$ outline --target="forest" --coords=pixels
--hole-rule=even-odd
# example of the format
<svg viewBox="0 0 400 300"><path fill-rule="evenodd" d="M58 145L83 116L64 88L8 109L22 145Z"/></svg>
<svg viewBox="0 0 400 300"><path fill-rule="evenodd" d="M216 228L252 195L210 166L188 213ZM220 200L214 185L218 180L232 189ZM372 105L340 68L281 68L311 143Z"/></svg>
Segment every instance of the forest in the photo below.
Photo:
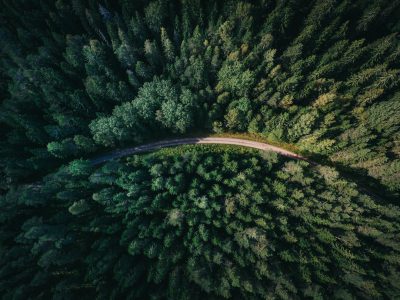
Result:
<svg viewBox="0 0 400 300"><path fill-rule="evenodd" d="M0 299L375 299L399 299L400 293L400 0L171 0L0 0ZM100 154L167 138L213 134L223 135L236 134L255 136L271 143L289 146L318 164L286 158L272 153L225 146L184 146L136 155L94 166L91 159Z"/></svg>
<svg viewBox="0 0 400 300"><path fill-rule="evenodd" d="M5 292L5 299L39 298L74 299L80 295L105 299L289 299L297 298L330 299L378 298L395 299L400 294L399 253L400 207L392 205L383 205L358 190L356 185L340 178L337 171L328 167L310 168L308 163L283 158L274 153L262 153L230 147L212 146L182 146L181 149L165 149L155 153L133 156L124 161L110 161L98 168L93 167L87 160L77 160L44 178L43 182L24 186L9 192L1 204L1 210L10 212L2 222L6 235L1 237L3 245L9 245L0 259L3 282L0 288ZM16 228L20 229L17 237L12 233Z"/></svg>

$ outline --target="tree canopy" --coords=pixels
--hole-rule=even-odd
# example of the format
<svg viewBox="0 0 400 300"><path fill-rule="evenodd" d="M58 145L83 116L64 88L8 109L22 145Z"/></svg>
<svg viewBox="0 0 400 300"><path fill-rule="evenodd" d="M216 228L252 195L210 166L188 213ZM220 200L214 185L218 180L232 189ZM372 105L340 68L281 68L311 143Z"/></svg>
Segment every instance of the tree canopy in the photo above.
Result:
<svg viewBox="0 0 400 300"><path fill-rule="evenodd" d="M7 298L13 296L40 298L62 297L67 298L84 297L155 299L259 299L272 298L287 299L312 297L333 299L370 298L396 298L400 291L398 258L400 254L399 231L400 207L391 205L385 205L363 192L357 185L341 178L336 170L330 167L311 167L307 162L284 159L273 153L260 153L235 147L207 146L185 146L175 149L167 149L151 154L133 156L124 161L111 161L98 168L93 168L84 160L76 161L47 177L39 184L19 187L1 200L2 213L1 226L6 229L1 237L1 245L7 245L0 260L1 293Z"/></svg>
<svg viewBox="0 0 400 300"><path fill-rule="evenodd" d="M400 152L400 0L227 0L221 1L199 0L99 0L0 0L0 295L5 299L126 299L396 299L400 297L399 242ZM316 166L263 153L249 152L234 148L203 147L169 150L108 162L97 169L91 159L99 154L169 137L196 136L216 133L228 135L237 133L288 147L320 163Z"/></svg>

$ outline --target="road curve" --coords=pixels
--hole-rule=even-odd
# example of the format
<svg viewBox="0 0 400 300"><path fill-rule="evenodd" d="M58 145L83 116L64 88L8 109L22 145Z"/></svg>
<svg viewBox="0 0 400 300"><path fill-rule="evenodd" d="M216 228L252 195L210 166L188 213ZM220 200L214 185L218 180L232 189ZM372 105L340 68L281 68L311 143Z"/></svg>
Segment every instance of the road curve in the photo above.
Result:
<svg viewBox="0 0 400 300"><path fill-rule="evenodd" d="M302 156L288 150L265 143L252 141L243 139L222 137L200 137L198 138L184 138L167 140L146 144L140 146L117 150L111 152L93 159L91 161L92 165L97 165L113 159L120 158L126 156L145 152L149 152L167 147L172 147L181 145L200 144L218 144L233 145L257 149L265 151L272 151L284 156L296 159L307 161L314 165L315 163Z"/></svg>
<svg viewBox="0 0 400 300"><path fill-rule="evenodd" d="M151 143L129 148L115 150L107 154L105 154L91 160L92 165L98 165L110 160L119 158L135 154L154 151L162 148L171 147L182 145L199 144L218 144L233 145L257 149L264 151L271 151L290 158L307 161L309 163L313 166L317 166L317 163L307 158L282 148L265 143L242 139L223 137L199 137L197 138L182 138L167 140ZM381 197L359 182L357 185L367 194L383 201ZM355 179L351 176L341 175L352 181Z"/></svg>

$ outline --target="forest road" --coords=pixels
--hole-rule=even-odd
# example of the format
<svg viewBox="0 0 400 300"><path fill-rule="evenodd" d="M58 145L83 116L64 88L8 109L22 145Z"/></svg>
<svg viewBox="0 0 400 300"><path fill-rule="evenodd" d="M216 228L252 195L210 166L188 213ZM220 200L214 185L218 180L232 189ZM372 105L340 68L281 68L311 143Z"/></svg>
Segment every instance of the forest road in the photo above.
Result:
<svg viewBox="0 0 400 300"><path fill-rule="evenodd" d="M287 157L306 161L316 166L316 163L302 156L288 150L265 143L242 139L218 137L200 137L198 138L184 138L167 140L146 144L140 146L116 150L91 160L93 165L97 165L113 159L124 157L129 155L152 151L167 147L172 147L181 145L200 144L216 144L233 145L257 149L265 151L271 151Z"/></svg>
<svg viewBox="0 0 400 300"><path fill-rule="evenodd" d="M145 144L140 146L122 149L118 149L106 154L97 157L91 160L92 165L98 165L110 160L123 157L134 154L154 151L162 148L171 147L182 145L205 144L218 144L233 145L256 149L264 151L271 151L287 157L306 161L313 166L317 166L317 163L307 158L282 148L265 143L242 139L223 137L199 137L197 138L185 138L166 140ZM358 185L363 192L380 200L383 201L381 197L359 182ZM346 176L342 175L350 180L355 180L354 176Z"/></svg>

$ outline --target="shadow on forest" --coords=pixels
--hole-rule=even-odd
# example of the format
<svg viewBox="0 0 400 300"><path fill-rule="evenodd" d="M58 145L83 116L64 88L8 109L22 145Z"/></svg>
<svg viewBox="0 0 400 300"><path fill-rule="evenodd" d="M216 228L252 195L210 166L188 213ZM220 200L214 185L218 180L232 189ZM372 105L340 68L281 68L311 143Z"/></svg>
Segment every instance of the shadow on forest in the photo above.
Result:
<svg viewBox="0 0 400 300"><path fill-rule="evenodd" d="M385 186L376 179L368 175L367 170L360 168L353 168L345 165L345 164L337 162L332 162L327 155L316 154L311 152L305 151L301 153L306 157L315 162L321 165L328 166L334 168L339 172L341 176L350 181L355 183L362 191L378 200L383 203L390 203L398 205L398 200L399 196L400 196L398 192L388 190Z"/></svg>

